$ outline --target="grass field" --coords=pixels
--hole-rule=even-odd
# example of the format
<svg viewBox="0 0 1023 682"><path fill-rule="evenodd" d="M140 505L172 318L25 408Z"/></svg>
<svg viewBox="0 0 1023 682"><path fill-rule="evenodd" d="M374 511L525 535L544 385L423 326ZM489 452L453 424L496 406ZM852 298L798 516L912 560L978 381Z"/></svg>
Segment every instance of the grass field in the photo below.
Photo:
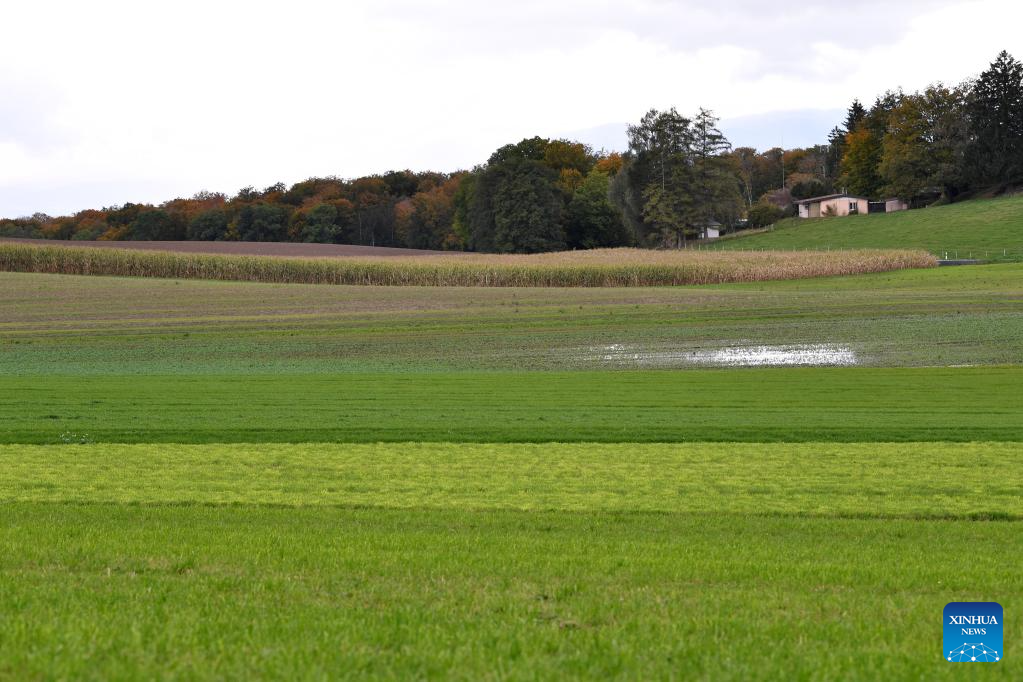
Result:
<svg viewBox="0 0 1023 682"><path fill-rule="evenodd" d="M68 446L0 446L5 475L0 481L0 495L13 502L101 504L183 504L308 506L518 510L753 514L869 518L918 518L1023 520L1023 468L1016 443L706 443L597 444L593 443L421 443L355 444L103 444Z"/></svg>
<svg viewBox="0 0 1023 682"><path fill-rule="evenodd" d="M963 671L940 658L940 611L947 600L999 598L1008 610L1019 601L1022 580L1011 559L1023 549L1016 523L940 520L854 519L672 514L301 508L263 506L12 504L4 509L11 529L3 535L4 607L20 616L5 622L0 673L15 679L251 678L652 679L962 679ZM1010 651L1002 662L969 671L971 679L1014 679L1021 667ZM1018 621L1007 620L1006 642L1019 641ZM969 561L963 556L963 537L969 537Z"/></svg>
<svg viewBox="0 0 1023 682"><path fill-rule="evenodd" d="M918 441L1023 440L1023 368L891 369L813 368L726 370L587 372L371 373L328 375L231 375L69 377L49 375L5 378L5 393L0 398L0 443L57 443L68 441L144 443L453 441L466 442L525 442L840 441Z"/></svg>
<svg viewBox="0 0 1023 682"><path fill-rule="evenodd" d="M513 289L321 286L0 273L0 679L727 679L959 679L965 672L941 659L941 611L947 601L999 601L1007 611L1005 660L967 671L972 679L1023 677L1018 651L1023 507L1023 265L1007 264L808 280L677 288ZM736 367L700 364L701 352L741 347L787 348L811 344L842 346L856 358L848 366Z"/></svg>
<svg viewBox="0 0 1023 682"><path fill-rule="evenodd" d="M1023 196L977 200L931 208L888 214L865 215L839 219L790 219L781 222L771 231L725 241L715 247L726 250L739 249L815 249L914 248L923 249L941 257L1023 261Z"/></svg>
<svg viewBox="0 0 1023 682"><path fill-rule="evenodd" d="M940 611L947 600L998 598L1010 610L1023 591L1023 580L1010 558L1023 549L1015 521L1021 515L1019 445L826 445L448 446L65 446L2 448L5 532L0 540L4 610L19 617L5 620L0 671L12 677L241 677L348 677L770 679L953 679L962 673L940 659ZM970 672L982 679L1012 677L1021 665L1009 656L1003 663ZM1009 619L1006 641L1018 640L1019 627Z"/></svg>

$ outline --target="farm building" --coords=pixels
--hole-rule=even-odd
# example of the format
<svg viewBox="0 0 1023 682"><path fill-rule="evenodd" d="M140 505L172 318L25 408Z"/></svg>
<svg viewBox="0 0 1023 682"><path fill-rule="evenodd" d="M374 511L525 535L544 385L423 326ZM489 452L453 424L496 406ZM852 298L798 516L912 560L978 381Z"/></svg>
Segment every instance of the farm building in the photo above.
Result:
<svg viewBox="0 0 1023 682"><path fill-rule="evenodd" d="M829 195L801 200L798 202L799 218L815 218L825 216L843 216L859 214L867 214L869 210L869 202L867 198L842 193Z"/></svg>
<svg viewBox="0 0 1023 682"><path fill-rule="evenodd" d="M828 216L842 216L883 212L893 212L906 210L910 207L905 201L898 199L891 199L875 202L866 198L845 193L841 193L799 200L798 205L798 214L800 218L814 218Z"/></svg>
<svg viewBox="0 0 1023 682"><path fill-rule="evenodd" d="M882 210L880 209L876 212L884 212L889 213L908 210L910 208L909 203L901 199L893 198L878 203L884 205ZM871 212L874 212L872 205Z"/></svg>
<svg viewBox="0 0 1023 682"><path fill-rule="evenodd" d="M711 220L699 226L699 239L716 239L720 237L721 227L723 226L718 221Z"/></svg>

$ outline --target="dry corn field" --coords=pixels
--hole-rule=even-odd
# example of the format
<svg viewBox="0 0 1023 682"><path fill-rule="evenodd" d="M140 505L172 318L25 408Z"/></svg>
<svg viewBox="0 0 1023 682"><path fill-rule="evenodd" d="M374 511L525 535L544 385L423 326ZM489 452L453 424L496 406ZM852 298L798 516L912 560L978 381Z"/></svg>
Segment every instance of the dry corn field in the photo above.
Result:
<svg viewBox="0 0 1023 682"><path fill-rule="evenodd" d="M617 287L730 283L872 273L937 266L937 258L921 250L778 251L748 252L657 251L625 248L526 255L459 254L394 257L325 258L294 258L270 256L241 256L116 249L91 249L69 246L0 243L0 271L22 272L323 284L414 286Z"/></svg>

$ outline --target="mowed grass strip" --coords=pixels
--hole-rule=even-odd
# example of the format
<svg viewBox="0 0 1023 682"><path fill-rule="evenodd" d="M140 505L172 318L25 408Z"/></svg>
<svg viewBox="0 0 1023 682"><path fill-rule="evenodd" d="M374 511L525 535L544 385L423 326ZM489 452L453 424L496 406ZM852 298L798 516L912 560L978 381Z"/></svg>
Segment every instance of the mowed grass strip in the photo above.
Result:
<svg viewBox="0 0 1023 682"><path fill-rule="evenodd" d="M301 442L622 442L745 441L750 442L1023 441L1023 368L1019 367L891 369L849 368L794 368L670 371L572 372L358 373L333 375L7 376L0 394L0 442L50 444L67 441L144 443Z"/></svg>
<svg viewBox="0 0 1023 682"><path fill-rule="evenodd" d="M789 514L813 516L1023 519L1023 466L1020 443L996 443L556 444L325 444L311 444L0 446L0 502L79 502L83 503L260 505L600 511L691 512L714 514Z"/></svg>
<svg viewBox="0 0 1023 682"><path fill-rule="evenodd" d="M654 251L634 249L612 249L532 255L464 254L445 256L328 258L310 259L262 256L236 256L87 248L0 242L0 271L82 275L96 275L348 285L506 287L616 287L678 285L777 280L883 272L902 269L936 267L936 258L921 250L872 250L803 253L787 252L727 254L686 251Z"/></svg>
<svg viewBox="0 0 1023 682"><path fill-rule="evenodd" d="M962 679L964 669L941 658L941 610L948 601L999 601L1010 615L1023 604L1023 576L1013 558L1023 552L1020 524L960 521L816 519L722 515L433 510L101 505L4 503L0 541L0 676L12 679L496 679L929 680ZM1017 679L1023 676L1023 659L1011 649L999 664L970 667L970 679ZM1020 618L1005 619L1006 646L1021 640Z"/></svg>

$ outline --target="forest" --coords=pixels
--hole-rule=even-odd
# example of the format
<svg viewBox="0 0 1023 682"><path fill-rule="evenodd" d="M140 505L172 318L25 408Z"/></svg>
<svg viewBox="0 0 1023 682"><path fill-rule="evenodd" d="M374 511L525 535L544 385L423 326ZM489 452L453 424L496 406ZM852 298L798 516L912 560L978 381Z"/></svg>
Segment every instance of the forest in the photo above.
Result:
<svg viewBox="0 0 1023 682"><path fill-rule="evenodd" d="M445 172L399 170L353 179L338 177L311 178L288 186L282 182L262 189L247 186L232 196L207 191L155 205L129 203L56 217L43 214L0 220L0 236L74 240L223 240L312 242L504 253L525 253L620 246L685 247L708 225L719 224L726 230L769 225L792 213L794 201L841 190L875 199L900 197L916 207L1008 191L1023 183L1023 64L1004 51L978 77L954 86L936 83L921 91L887 90L869 106L853 100L844 119L820 145L798 149L733 147L719 130L717 116L702 108L691 117L672 110L651 110L628 129L629 148L622 153L595 150L577 141L534 137L496 149L487 161L468 171Z"/></svg>

